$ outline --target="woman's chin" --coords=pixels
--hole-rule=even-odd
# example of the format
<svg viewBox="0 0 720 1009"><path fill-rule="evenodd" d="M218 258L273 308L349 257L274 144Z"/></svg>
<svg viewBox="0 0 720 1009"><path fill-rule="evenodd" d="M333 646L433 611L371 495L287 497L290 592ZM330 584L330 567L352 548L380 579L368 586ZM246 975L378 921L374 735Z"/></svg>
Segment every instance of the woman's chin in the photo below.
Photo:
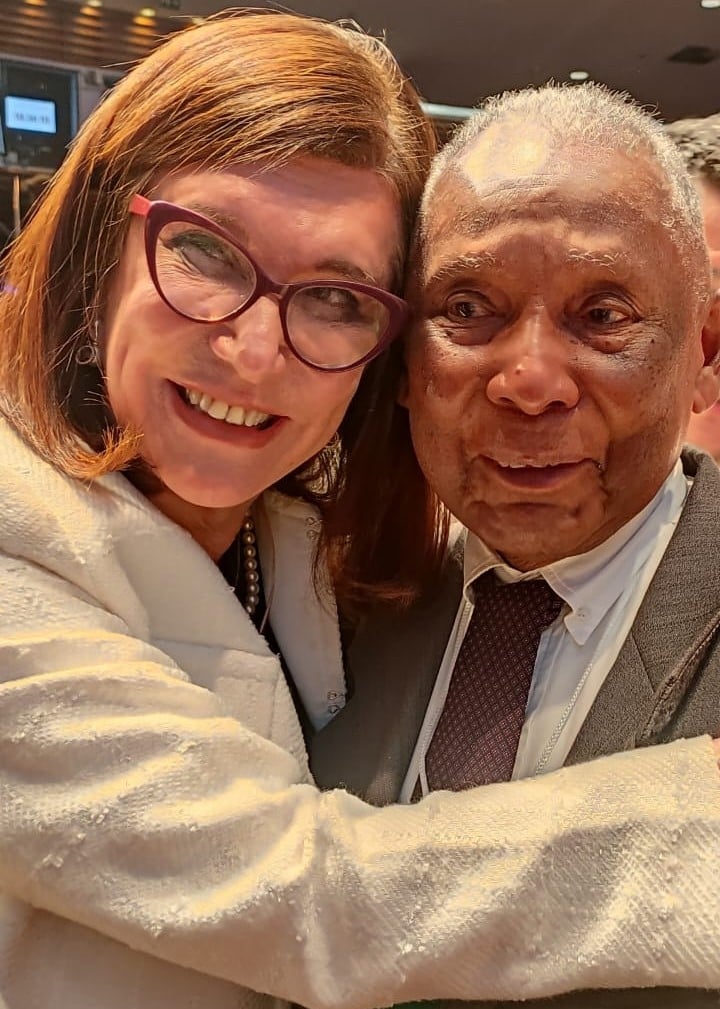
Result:
<svg viewBox="0 0 720 1009"><path fill-rule="evenodd" d="M206 509L232 509L245 507L262 493L265 487L258 487L256 483L245 485L229 484L225 481L213 481L210 477L187 479L174 478L172 474L158 472L158 476L162 483L162 489L154 498L154 503L163 510L162 500L171 497L188 506Z"/></svg>

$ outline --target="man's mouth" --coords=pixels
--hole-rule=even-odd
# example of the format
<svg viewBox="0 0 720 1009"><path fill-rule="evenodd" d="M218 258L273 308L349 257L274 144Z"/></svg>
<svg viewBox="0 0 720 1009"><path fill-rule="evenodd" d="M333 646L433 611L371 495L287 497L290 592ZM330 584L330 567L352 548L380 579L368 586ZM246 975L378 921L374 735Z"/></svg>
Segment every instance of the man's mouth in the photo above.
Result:
<svg viewBox="0 0 720 1009"><path fill-rule="evenodd" d="M585 460L581 459L565 460L542 461L532 460L510 461L505 461L494 459L489 460L504 469L547 469L577 465Z"/></svg>
<svg viewBox="0 0 720 1009"><path fill-rule="evenodd" d="M243 407L239 405L233 405L219 399L214 398L208 393L197 388L183 387L177 386L178 390L187 404L214 419L235 426L241 426L263 430L267 429L277 420L278 416Z"/></svg>
<svg viewBox="0 0 720 1009"><path fill-rule="evenodd" d="M520 458L500 460L486 457L487 463L504 482L519 488L534 489L550 489L572 477L582 468L588 465L597 465L588 459L563 460L559 459L537 460L529 460Z"/></svg>

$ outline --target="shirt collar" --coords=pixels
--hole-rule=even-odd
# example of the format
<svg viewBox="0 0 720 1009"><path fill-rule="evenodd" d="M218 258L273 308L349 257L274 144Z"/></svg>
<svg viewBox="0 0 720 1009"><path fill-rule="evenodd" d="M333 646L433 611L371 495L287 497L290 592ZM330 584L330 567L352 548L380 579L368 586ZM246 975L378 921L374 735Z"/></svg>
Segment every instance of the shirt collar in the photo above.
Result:
<svg viewBox="0 0 720 1009"><path fill-rule="evenodd" d="M468 532L464 556L464 591L466 599L472 603L471 583L483 573L494 569L499 579L508 582L544 578L556 593L567 603L569 608L564 617L565 627L579 646L584 645L650 554L659 532L668 523L675 525L679 519L691 482L684 472L679 459L672 471L648 505L605 541L586 553L568 557L529 572L521 572L509 565L472 533Z"/></svg>

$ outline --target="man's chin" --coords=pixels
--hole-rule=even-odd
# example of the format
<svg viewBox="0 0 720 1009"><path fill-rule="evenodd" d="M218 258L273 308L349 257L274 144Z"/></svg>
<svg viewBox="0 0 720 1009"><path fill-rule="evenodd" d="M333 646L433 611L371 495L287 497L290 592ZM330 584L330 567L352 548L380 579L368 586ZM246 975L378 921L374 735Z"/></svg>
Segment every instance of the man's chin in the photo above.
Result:
<svg viewBox="0 0 720 1009"><path fill-rule="evenodd" d="M580 516L577 509L548 502L519 502L492 509L477 507L465 523L471 531L491 549L519 571L532 570L585 551L592 542L596 525L587 521L588 516Z"/></svg>

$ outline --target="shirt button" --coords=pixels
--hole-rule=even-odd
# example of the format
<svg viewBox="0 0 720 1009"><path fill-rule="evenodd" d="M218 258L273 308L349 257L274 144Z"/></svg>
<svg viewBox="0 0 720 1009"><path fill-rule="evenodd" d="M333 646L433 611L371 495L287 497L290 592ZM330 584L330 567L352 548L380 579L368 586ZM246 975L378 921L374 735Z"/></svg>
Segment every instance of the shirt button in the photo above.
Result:
<svg viewBox="0 0 720 1009"><path fill-rule="evenodd" d="M588 617L588 611L584 608L579 608L576 613L577 617L581 620L586 620Z"/></svg>

